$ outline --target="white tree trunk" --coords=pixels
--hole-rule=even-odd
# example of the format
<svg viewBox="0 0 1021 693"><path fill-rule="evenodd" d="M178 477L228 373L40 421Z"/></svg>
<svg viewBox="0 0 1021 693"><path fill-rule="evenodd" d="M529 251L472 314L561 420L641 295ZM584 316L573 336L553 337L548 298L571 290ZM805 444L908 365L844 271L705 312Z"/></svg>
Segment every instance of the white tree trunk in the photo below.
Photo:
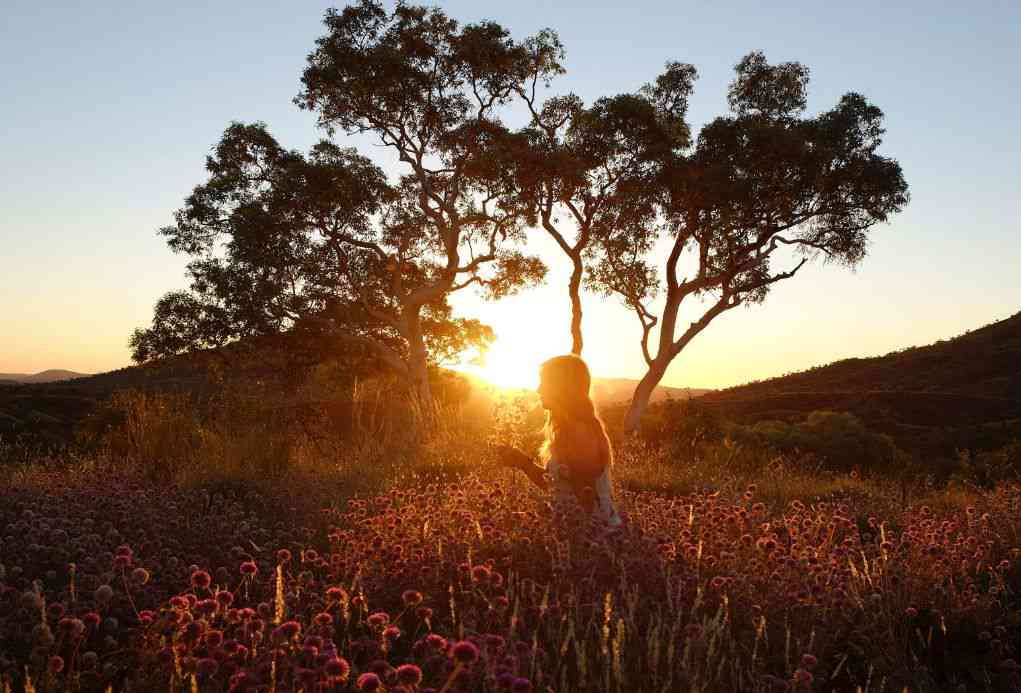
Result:
<svg viewBox="0 0 1021 693"><path fill-rule="evenodd" d="M657 359L652 365L636 387L627 413L624 422L624 431L629 435L637 432L642 418L651 400L652 395L665 373L667 363L660 363Z"/></svg>

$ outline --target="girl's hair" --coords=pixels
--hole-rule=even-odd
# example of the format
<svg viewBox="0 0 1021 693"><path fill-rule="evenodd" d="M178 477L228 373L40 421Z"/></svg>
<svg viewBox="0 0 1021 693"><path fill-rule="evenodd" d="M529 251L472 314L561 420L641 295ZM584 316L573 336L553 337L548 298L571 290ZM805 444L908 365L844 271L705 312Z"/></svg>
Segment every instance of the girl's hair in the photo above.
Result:
<svg viewBox="0 0 1021 693"><path fill-rule="evenodd" d="M586 476L595 476L612 463L612 451L605 427L590 397L591 376L585 362L577 355L565 355L552 358L541 364L540 371L542 380L550 390L556 406L551 407L547 415L545 430L546 439L541 450L541 458L547 462L552 457L571 470Z"/></svg>

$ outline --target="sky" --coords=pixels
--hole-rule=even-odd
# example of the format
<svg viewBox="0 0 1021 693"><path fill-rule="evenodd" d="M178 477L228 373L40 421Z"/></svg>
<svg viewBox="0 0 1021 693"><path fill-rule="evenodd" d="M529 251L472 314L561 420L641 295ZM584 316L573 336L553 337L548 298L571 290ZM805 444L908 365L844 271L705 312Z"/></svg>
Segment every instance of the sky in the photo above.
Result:
<svg viewBox="0 0 1021 693"><path fill-rule="evenodd" d="M436 3L458 21L496 20L520 38L548 26L558 31L567 51L567 74L555 80L553 92L573 91L586 100L635 90L655 77L669 59L694 64L700 72L688 115L694 129L726 111L726 91L735 62L751 50L762 49L771 63L796 60L810 68L809 113L828 109L847 91L861 92L885 112L884 154L900 160L913 199L903 213L874 228L868 258L854 271L814 263L775 287L765 304L729 311L718 318L675 359L662 383L675 386L723 387L803 369L842 358L875 355L956 335L1021 311L1021 225L1015 210L1021 142L1015 125L1021 105L1021 2L691 2L680 0L631 0L627 3L459 0ZM205 180L204 159L231 120L263 121L284 146L305 149L323 136L311 115L293 105L307 54L323 31L322 16L330 2L43 3L7 0L0 29L0 372L32 373L52 367L98 373L131 364L127 341L133 328L148 326L158 297L186 286L185 257L172 254L156 230L169 223L191 189ZM498 332L491 363L526 374L542 359L569 350L566 259L537 241L551 268L548 285L493 304L462 296L454 302L459 314L481 318ZM639 378L644 372L636 317L613 300L585 295L585 355L595 375ZM340 136L339 143L357 146L395 175L397 167L371 139Z"/></svg>

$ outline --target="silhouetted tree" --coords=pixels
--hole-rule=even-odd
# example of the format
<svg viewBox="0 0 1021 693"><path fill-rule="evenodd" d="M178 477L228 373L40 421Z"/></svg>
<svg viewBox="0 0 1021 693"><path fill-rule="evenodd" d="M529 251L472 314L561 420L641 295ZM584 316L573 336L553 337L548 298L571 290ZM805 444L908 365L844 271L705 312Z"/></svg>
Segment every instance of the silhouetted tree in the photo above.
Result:
<svg viewBox="0 0 1021 693"><path fill-rule="evenodd" d="M340 344L359 345L414 384L420 395L427 397L426 358L416 361L415 354L426 354L433 363L453 359L469 348L482 349L493 339L492 330L473 319L454 319L442 293L423 303L407 301L408 293L433 281L433 244L424 228L409 219L404 191L390 187L382 171L366 158L323 140L308 155L283 149L261 124L233 124L226 130L213 155L207 158L208 181L196 187L176 216L176 224L159 230L173 250L197 257L188 266L190 290L170 292L158 301L151 327L134 331L130 342L136 362L214 346L237 339L293 331L335 336ZM467 272L498 294L517 279L513 261L485 276L478 266Z"/></svg>
<svg viewBox="0 0 1021 693"><path fill-rule="evenodd" d="M825 261L854 267L866 254L867 230L901 209L908 201L907 186L898 163L877 153L882 140L882 112L859 94L847 93L835 107L814 117L804 117L809 70L796 62L770 66L760 51L741 59L729 91L730 115L714 119L701 130L694 147L680 154L665 168L657 190L664 223L654 229L618 227L601 238L590 284L599 291L620 296L638 312L643 331L642 350L648 369L634 393L625 422L626 429L635 430L653 392L671 362L715 317L737 306L763 302L774 283L793 277L811 256L821 255ZM647 305L661 285L650 260L631 260L623 274L616 268L638 239L642 248L649 246L648 232L662 233L673 242L664 265L665 297L658 315ZM783 270L775 268L782 247L804 256ZM690 302L696 317L685 327L679 327L680 307ZM653 353L649 345L651 331L658 323L659 337ZM695 70L673 70L694 80Z"/></svg>
<svg viewBox="0 0 1021 693"><path fill-rule="evenodd" d="M309 57L296 104L316 112L321 126L350 133L372 133L394 154L405 171L398 184L402 222L399 226L428 254L409 264L403 244L396 242L392 293L401 297L402 312L391 317L409 337L411 370L424 385L425 344L415 336L421 332L419 309L473 284L495 298L542 279L546 268L539 260L505 248L506 243L524 240L526 227L536 222L534 213L518 193L513 174L516 160L523 150L523 135L511 132L501 119L501 113L533 79L546 80L563 70L558 60L558 40L553 32L542 32L521 43L513 41L505 28L491 22L461 26L438 9L399 4L389 14L378 1L364 0L340 11L328 10L325 20L328 30Z"/></svg>
<svg viewBox="0 0 1021 693"><path fill-rule="evenodd" d="M624 258L604 268L617 272L616 281L641 286L650 279L643 271L629 276L628 271L637 266L633 260L648 251L653 234L643 233L655 224L657 208L653 191L663 165L690 144L690 134L683 118L694 72L690 66L671 63L655 83L642 89L640 93L601 98L587 109L576 95L557 96L539 104L535 91L540 75L533 74L529 85L518 92L532 114L532 123L526 131L531 152L519 158L518 178L523 197L534 207L543 229L551 236L573 264L568 289L572 309L571 320L572 353L581 354L583 347L581 289L586 260L596 241L621 228L630 230Z"/></svg>
<svg viewBox="0 0 1021 693"><path fill-rule="evenodd" d="M524 136L510 132L499 116L530 76L544 81L560 71L556 35L548 31L517 44L503 27L489 22L461 27L440 10L400 4L389 14L378 1L364 0L341 11L329 10L324 20L328 30L309 56L297 105L319 113L319 123L329 131L374 132L406 170L398 180L388 181L380 170L352 151L321 141L307 157L282 150L261 126L231 126L209 164L210 182L198 188L178 215L178 224L165 230L175 249L203 256L189 266L193 291L169 295L160 302L152 329L136 331L131 343L138 360L268 329L333 329L347 340L366 344L386 363L408 377L422 402L431 402L427 365L493 339L491 331L474 320L453 320L447 300L451 293L473 286L495 299L542 280L546 271L542 262L515 249L536 216L519 195L513 179L514 161L524 150ZM214 255L216 237L229 235L224 258Z"/></svg>

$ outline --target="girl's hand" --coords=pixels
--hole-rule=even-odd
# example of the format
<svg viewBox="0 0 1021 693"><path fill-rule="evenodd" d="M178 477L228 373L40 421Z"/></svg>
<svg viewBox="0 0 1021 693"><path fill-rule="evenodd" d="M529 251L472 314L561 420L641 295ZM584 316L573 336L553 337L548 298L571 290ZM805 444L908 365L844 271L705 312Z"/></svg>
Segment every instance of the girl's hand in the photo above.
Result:
<svg viewBox="0 0 1021 693"><path fill-rule="evenodd" d="M525 454L510 446L501 444L493 445L497 465L517 469L522 469L532 462Z"/></svg>

